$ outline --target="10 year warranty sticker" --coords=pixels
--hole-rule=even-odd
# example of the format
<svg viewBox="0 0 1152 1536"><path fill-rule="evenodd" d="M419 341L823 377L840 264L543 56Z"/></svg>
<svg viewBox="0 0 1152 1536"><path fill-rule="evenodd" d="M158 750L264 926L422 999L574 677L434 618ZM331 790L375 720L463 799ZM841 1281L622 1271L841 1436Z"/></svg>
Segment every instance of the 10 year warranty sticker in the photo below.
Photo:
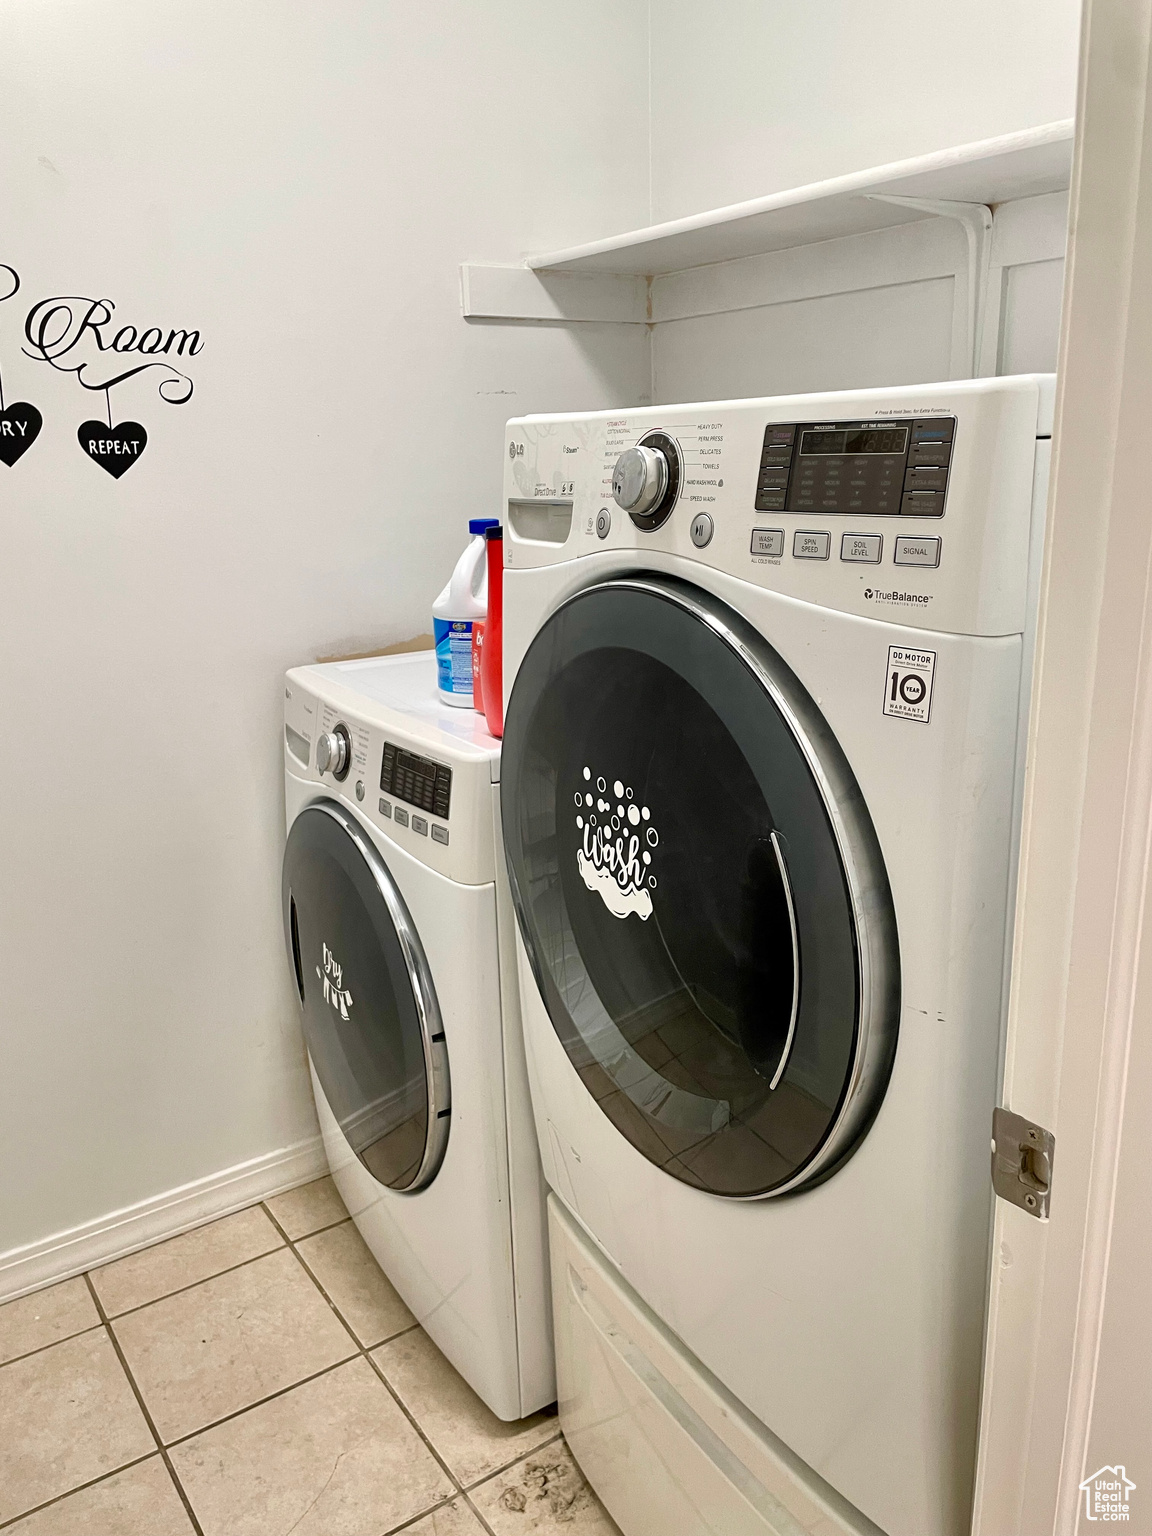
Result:
<svg viewBox="0 0 1152 1536"><path fill-rule="evenodd" d="M883 709L884 715L927 723L930 716L936 653L931 651L914 650L890 646Z"/></svg>

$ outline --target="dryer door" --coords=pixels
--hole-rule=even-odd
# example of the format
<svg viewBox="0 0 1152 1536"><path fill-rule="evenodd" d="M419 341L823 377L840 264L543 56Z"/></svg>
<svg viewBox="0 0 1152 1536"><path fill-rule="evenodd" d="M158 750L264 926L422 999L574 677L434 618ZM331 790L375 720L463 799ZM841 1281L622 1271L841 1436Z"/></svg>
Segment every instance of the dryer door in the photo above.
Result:
<svg viewBox="0 0 1152 1536"><path fill-rule="evenodd" d="M890 890L875 832L851 768L812 698L774 649L745 621L713 597L673 578L649 576L608 581L573 597L545 623L523 659L508 706L502 752L502 818L514 897L523 941L553 1027L597 1105L640 1152L680 1181L717 1194L746 1199L787 1193L829 1176L856 1148L877 1113L893 1064L899 1009L898 947Z"/></svg>
<svg viewBox="0 0 1152 1536"><path fill-rule="evenodd" d="M357 820L335 801L321 800L307 807L291 825L285 852L282 885L285 931L309 1054L329 1105L354 1153L379 1182L400 1191L416 1191L434 1178L446 1149L450 1119L448 1060L438 1003L423 948L401 895L381 855Z"/></svg>

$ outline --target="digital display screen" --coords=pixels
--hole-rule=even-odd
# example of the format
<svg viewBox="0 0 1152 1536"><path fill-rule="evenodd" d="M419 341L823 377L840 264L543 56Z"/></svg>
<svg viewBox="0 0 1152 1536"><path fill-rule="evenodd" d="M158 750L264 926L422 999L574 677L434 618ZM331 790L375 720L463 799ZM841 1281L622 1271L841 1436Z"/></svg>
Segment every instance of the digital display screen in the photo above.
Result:
<svg viewBox="0 0 1152 1536"><path fill-rule="evenodd" d="M823 429L804 431L801 435L800 455L829 455L846 456L876 454L895 454L902 455L907 451L908 427L885 427L881 428Z"/></svg>

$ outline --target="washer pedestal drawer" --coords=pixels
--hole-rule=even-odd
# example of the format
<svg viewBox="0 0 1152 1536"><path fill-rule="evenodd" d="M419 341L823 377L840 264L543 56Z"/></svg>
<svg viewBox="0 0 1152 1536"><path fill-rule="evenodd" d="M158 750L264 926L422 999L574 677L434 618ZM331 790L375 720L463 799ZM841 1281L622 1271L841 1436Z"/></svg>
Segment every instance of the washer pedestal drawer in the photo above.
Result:
<svg viewBox="0 0 1152 1536"><path fill-rule="evenodd" d="M551 1194L548 1203L560 1423L573 1454L625 1536L883 1536L882 1532L795 1456L723 1388L644 1305Z"/></svg>

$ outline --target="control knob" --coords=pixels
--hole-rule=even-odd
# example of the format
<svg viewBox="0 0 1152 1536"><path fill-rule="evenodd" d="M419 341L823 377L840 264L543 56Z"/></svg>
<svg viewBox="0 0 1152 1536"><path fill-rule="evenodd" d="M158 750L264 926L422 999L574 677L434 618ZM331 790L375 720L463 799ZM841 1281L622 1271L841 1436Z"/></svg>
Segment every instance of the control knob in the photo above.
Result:
<svg viewBox="0 0 1152 1536"><path fill-rule="evenodd" d="M654 448L642 445L627 449L617 460L612 474L612 490L615 501L623 510L640 515L646 514L661 501L668 487L669 467L665 454Z"/></svg>
<svg viewBox="0 0 1152 1536"><path fill-rule="evenodd" d="M347 730L342 724L338 724L332 732L322 732L317 739L316 752L316 762L318 771L322 774L330 771L335 779L340 780L347 775L350 765L350 740Z"/></svg>

